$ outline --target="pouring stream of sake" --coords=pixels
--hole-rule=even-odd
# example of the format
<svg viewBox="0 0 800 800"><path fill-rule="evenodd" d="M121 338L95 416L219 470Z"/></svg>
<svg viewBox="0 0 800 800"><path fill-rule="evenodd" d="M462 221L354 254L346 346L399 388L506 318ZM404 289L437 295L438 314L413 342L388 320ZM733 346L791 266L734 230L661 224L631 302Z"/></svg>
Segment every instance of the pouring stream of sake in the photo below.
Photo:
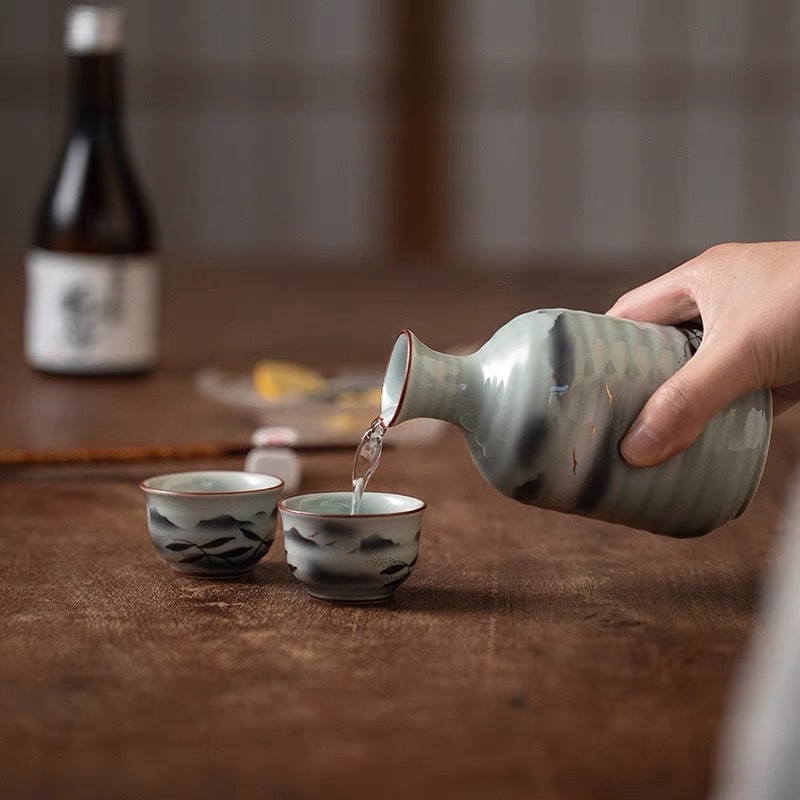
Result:
<svg viewBox="0 0 800 800"><path fill-rule="evenodd" d="M363 435L354 457L352 476L353 493L350 514L354 515L359 513L362 498L368 482L377 468L381 456L383 439L387 431L387 427L382 417L378 416Z"/></svg>

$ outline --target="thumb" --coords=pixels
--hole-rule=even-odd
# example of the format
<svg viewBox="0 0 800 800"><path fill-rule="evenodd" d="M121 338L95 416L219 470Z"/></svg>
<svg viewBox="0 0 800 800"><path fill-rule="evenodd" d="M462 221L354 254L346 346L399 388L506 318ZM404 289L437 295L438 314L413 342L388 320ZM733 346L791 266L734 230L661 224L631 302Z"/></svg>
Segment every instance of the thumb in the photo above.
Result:
<svg viewBox="0 0 800 800"><path fill-rule="evenodd" d="M660 463L681 452L693 443L713 416L725 408L738 397L755 388L748 380L748 373L743 367L742 354L732 344L719 345L706 339L697 352L683 367L660 386L649 399L621 443L621 452L626 461L635 466L650 466Z"/></svg>

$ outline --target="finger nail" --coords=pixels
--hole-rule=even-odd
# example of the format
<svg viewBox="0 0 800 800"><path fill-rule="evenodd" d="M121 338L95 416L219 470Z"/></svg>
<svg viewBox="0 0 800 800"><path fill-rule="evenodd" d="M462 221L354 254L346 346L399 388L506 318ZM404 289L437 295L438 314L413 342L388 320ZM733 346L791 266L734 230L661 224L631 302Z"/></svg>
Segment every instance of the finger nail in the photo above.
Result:
<svg viewBox="0 0 800 800"><path fill-rule="evenodd" d="M635 466L648 466L658 463L660 455L665 451L665 444L646 424L636 422L621 443L621 452L626 461Z"/></svg>

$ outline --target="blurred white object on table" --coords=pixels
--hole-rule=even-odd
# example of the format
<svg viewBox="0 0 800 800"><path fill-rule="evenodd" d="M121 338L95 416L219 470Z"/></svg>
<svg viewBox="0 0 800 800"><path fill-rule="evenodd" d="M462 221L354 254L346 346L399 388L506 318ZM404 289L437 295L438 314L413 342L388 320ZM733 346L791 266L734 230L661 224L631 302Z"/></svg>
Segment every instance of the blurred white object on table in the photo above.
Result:
<svg viewBox="0 0 800 800"><path fill-rule="evenodd" d="M244 463L244 470L249 472L276 476L284 481L283 495L291 495L298 491L302 478L302 470L300 458L293 450L283 447L255 447L247 453Z"/></svg>
<svg viewBox="0 0 800 800"><path fill-rule="evenodd" d="M795 475L792 494L784 515L781 533L767 578L758 627L749 650L740 668L731 698L731 707L721 741L716 786L710 800L797 800L800 796L800 475Z"/></svg>

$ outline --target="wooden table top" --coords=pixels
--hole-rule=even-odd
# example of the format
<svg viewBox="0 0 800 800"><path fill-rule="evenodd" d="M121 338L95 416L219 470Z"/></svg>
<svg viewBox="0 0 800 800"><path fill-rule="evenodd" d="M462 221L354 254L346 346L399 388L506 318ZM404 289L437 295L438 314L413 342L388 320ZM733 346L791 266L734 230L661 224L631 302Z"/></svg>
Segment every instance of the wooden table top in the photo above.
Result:
<svg viewBox="0 0 800 800"><path fill-rule="evenodd" d="M388 607L337 607L310 599L283 564L280 540L247 581L221 582L174 578L149 544L139 480L157 472L211 466L239 468L242 458L107 465L0 469L0 770L7 798L374 798L695 798L705 797L733 670L752 630L759 584L800 437L796 417L779 419L761 488L746 515L701 540L674 540L512 503L481 481L455 428L434 444L388 449L371 486L416 495L428 501L418 568ZM3 389L0 447L40 448L246 440L253 420L196 393L191 381L202 365L250 365L257 357L292 358L318 367L381 366L399 328L409 327L434 348L481 341L520 311L553 305L603 311L631 280L608 274L569 278L541 271L511 276L401 273L291 273L267 269L181 270L166 274L164 364L145 379L100 380L37 375L22 362L20 267L7 263L0 279L0 379ZM303 491L347 488L353 452L343 449L303 454Z"/></svg>

